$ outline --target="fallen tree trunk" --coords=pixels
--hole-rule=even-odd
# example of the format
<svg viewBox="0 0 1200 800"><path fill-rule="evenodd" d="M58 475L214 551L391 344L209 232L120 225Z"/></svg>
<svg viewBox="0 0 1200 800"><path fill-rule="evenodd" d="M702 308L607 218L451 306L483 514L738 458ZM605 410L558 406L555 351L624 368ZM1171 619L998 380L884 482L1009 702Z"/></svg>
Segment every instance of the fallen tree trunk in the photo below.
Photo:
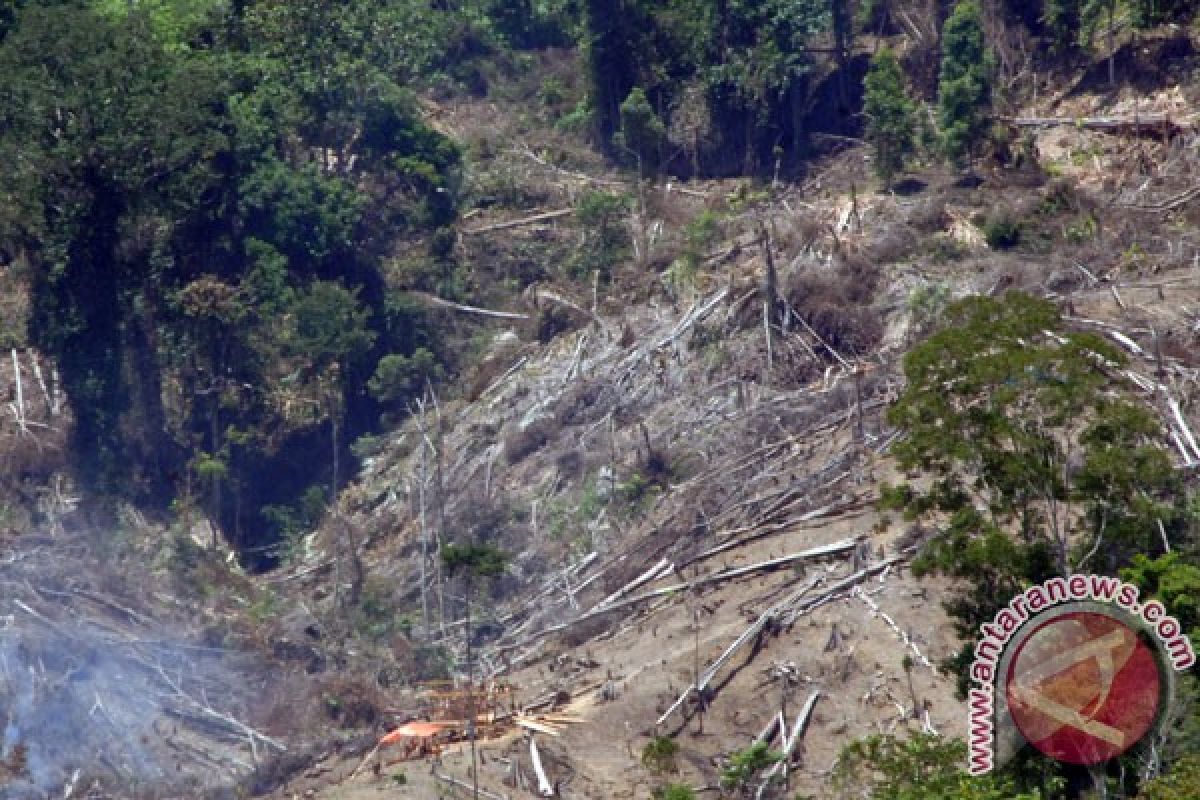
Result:
<svg viewBox="0 0 1200 800"><path fill-rule="evenodd" d="M548 779L542 765L540 755L536 744L536 740L532 735L530 738L530 753L532 766L538 781L539 793L542 797L553 797L555 793L553 786Z"/></svg>
<svg viewBox="0 0 1200 800"><path fill-rule="evenodd" d="M452 302L425 292L409 291L409 295L419 299L428 304L461 312L497 318L525 320L530 318L527 314L492 310Z"/></svg>
<svg viewBox="0 0 1200 800"><path fill-rule="evenodd" d="M474 235L513 228L568 216L574 213L574 208L569 208L545 212L523 218L497 223L476 228L463 230L462 233L466 235Z"/></svg>
<svg viewBox="0 0 1200 800"><path fill-rule="evenodd" d="M1195 127L1192 121L1181 123L1175 121L1170 115L1163 113L1149 113L1129 116L1065 117L1009 117L1001 119L1015 126L1025 128L1060 127L1066 126L1112 134L1128 136L1143 136L1157 138L1168 138Z"/></svg>
<svg viewBox="0 0 1200 800"><path fill-rule="evenodd" d="M897 555L875 565L858 571L832 585L820 595L800 601L816 584L820 577L766 611L719 657L697 682L688 687L664 714L656 722L660 726L681 706L692 693L702 691L733 653L761 631L769 621L779 616L784 624L789 624L802 614L825 603L833 596L857 584L866 578L883 571L904 559L905 555Z"/></svg>
<svg viewBox="0 0 1200 800"><path fill-rule="evenodd" d="M768 571L806 558L821 557L853 549L858 540L847 539L834 544L763 562L717 573L686 582L648 591L604 607L594 608L570 621L546 628L521 641L498 648L499 652L525 647L542 638L601 615L621 610L645 601L693 588L727 580L760 571ZM870 568L878 572L882 566Z"/></svg>
<svg viewBox="0 0 1200 800"><path fill-rule="evenodd" d="M755 800L761 800L768 786L776 774L782 769L786 773L796 747L801 740L811 714L820 695L820 691L814 691L809 697L797 718L792 729L790 736L785 734L783 751L781 759L772 766L765 776L755 795Z"/></svg>

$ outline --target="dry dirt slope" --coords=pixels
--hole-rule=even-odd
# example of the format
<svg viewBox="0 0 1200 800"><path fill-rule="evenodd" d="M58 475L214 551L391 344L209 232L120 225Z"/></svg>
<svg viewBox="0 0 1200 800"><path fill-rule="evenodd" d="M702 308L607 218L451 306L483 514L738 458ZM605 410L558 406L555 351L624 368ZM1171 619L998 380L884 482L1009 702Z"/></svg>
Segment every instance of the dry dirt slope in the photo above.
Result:
<svg viewBox="0 0 1200 800"><path fill-rule="evenodd" d="M674 735L681 746L681 780L698 787L715 786L722 757L747 745L783 705L789 722L814 692L819 692L791 782L796 790L827 797L829 771L840 747L859 736L911 726L961 736L965 716L947 681L929 667L956 647L941 609L942 583L911 578L903 558L915 532L873 511L878 485L892 476L886 452L892 436L879 415L900 384L892 368L905 326L896 318L877 358L848 367L833 360L768 381L762 329L739 322L738 290L715 282L679 311L642 305L598 320L545 346L527 345L508 356L515 368L475 401L442 406L446 531L485 533L515 554L514 567L484 614L493 636L479 654L485 672L516 684L522 702L559 690L576 695L585 721L556 738L538 736L546 767L566 798L646 797L655 778L639 766L639 751L655 732ZM372 572L391 586L416 587L420 560L422 491L428 537L437 532L436 445L413 422L370 463L351 497L368 538ZM1131 352L1138 375L1153 375L1153 331L1190 329L1199 298L1189 269L1177 268L1133 281L1083 284L1071 288L1070 307ZM825 602L763 635L718 670L704 723L677 713L655 722L688 685L765 610L805 586L793 609L818 596ZM529 774L529 754L523 738L484 744L483 784L491 790L524 797L501 782L513 759ZM384 787L400 796L429 797L423 764L413 764L410 789L366 772L322 796L368 796ZM707 578L701 588L671 591L569 624L664 561L673 566L612 602ZM719 573L847 540L862 540L848 551L721 580ZM1166 356L1167 392L1187 406L1196 372L1186 360ZM885 279L878 307L902 308L903 275ZM1008 263L997 259L999 268L970 275L971 284L994 285ZM894 557L898 562L851 585L838 581ZM450 754L444 769L465 776L464 758ZM803 360L802 332L793 332L793 365ZM906 653L916 662L910 673L902 667ZM445 640L461 657L461 641ZM753 275L753 258L740 266ZM607 700L594 688L608 684Z"/></svg>
<svg viewBox="0 0 1200 800"><path fill-rule="evenodd" d="M434 537L484 536L514 553L513 567L485 607L481 670L515 684L523 702L566 691L586 722L538 739L547 770L565 797L647 797L655 779L639 765L639 751L655 732L673 735L681 745L681 782L713 788L724 755L747 746L783 705L788 721L819 691L791 780L794 790L829 797L829 770L840 747L859 736L911 726L961 736L966 715L946 680L929 667L956 648L941 606L945 585L911 577L904 557L919 532L873 511L879 484L895 477L886 454L892 435L880 415L901 384L895 365L908 342L914 289L956 294L1022 288L1055 298L1078 325L1099 330L1129 352L1138 376L1154 376L1162 352L1164 392L1146 382L1144 396L1180 434L1165 399L1176 399L1190 420L1196 381L1197 242L1190 205L1159 207L1186 192L1197 164L1187 141L1134 140L1061 124L1032 130L1046 173L1028 182L997 174L976 189L956 188L953 176L925 174L915 196L849 195L844 187L867 184L863 150L853 148L825 161L804 185L779 187L770 205L735 211L725 202L745 189L734 184L654 189L635 233L709 206L724 210L731 247L716 247L691 286L661 289L616 277L626 296L601 289L597 305L576 296L573 330L540 345L521 327L495 341L489 363L462 400L433 405L382 444L344 500L366 549L372 580L391 588L422 631L418 586L422 562L432 575ZM844 279L858 253L874 268L869 310L881 323L882 339L866 358L832 351L821 336L794 323L768 346L761 324L762 251L754 235L760 220L770 229L783 284L803 276L806 288ZM406 765L407 787L365 770L349 781L353 760L321 767L283 792L318 790L323 797L436 796L425 763ZM1045 100L1029 114L1046 118L1124 112L1136 94L1141 111L1187 112L1194 98L1176 89L1148 92L1132 86L1113 92L1070 91ZM765 611L791 596L794 601L754 646L740 649L715 675L703 726L689 704L656 723L692 681ZM553 190L545 206L570 204L582 188L615 184L544 164L529 147L508 154ZM502 784L513 760L529 775L529 750L523 737L484 744L483 786L512 797L533 795ZM1015 251L990 251L975 221L1002 206L1026 217L1028 238ZM517 243L570 239L577 231L551 221L503 230L493 253ZM851 539L850 550L719 580L720 573ZM431 592L432 639L450 647L462 669L462 636L443 635ZM465 107L447 112L446 124L460 134L463 120L504 121ZM319 538L304 571L337 553L337 536ZM664 570L611 601L617 610L594 614L603 602L658 565ZM470 219L472 230L504 221L505 212L492 209ZM839 581L895 558L897 562L852 584ZM450 753L443 769L465 777L463 755ZM460 616L450 597L445 619ZM506 213L528 217L543 207ZM698 588L668 589L709 579Z"/></svg>

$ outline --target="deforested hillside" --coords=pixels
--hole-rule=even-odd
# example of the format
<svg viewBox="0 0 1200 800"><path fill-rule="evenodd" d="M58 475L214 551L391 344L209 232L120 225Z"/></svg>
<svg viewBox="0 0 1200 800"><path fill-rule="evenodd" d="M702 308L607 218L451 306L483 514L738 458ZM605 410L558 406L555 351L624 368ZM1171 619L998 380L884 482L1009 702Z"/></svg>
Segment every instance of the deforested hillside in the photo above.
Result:
<svg viewBox="0 0 1200 800"><path fill-rule="evenodd" d="M1029 586L1077 572L1119 576L1158 601L1185 634L1197 630L1196 376L1200 313L1195 9L1183 2L817 0L622 2L77 2L0 6L0 583L1 797L569 797L1184 798L1198 766L1195 670L1174 677L1173 706L1151 743L1094 768L1057 762L1018 734L1015 758L989 776L967 775L967 691L978 628Z"/></svg>

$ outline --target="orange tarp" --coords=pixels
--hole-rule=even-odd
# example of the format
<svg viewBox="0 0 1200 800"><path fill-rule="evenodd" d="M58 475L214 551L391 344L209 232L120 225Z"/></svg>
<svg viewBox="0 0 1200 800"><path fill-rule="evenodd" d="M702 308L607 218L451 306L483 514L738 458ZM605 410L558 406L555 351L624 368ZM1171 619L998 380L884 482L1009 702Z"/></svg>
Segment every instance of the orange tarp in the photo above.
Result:
<svg viewBox="0 0 1200 800"><path fill-rule="evenodd" d="M388 745L395 744L405 737L420 738L433 736L445 730L446 726L440 723L420 722L409 722L386 734L379 741L379 745Z"/></svg>

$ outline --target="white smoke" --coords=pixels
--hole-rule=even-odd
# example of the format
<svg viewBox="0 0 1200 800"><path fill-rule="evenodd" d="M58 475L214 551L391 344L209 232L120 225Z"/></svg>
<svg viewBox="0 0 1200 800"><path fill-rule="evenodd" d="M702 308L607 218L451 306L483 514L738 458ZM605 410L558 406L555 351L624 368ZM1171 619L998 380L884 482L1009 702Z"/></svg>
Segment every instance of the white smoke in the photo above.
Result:
<svg viewBox="0 0 1200 800"><path fill-rule="evenodd" d="M194 643L185 635L189 625L160 623L110 578L102 587L86 558L65 559L62 545L49 544L0 561L0 725L4 726L0 761L0 799L83 797L92 786L122 797L196 797L223 786L230 786L250 772L271 747L242 721L249 710L246 687L249 676L261 671L247 655Z"/></svg>

